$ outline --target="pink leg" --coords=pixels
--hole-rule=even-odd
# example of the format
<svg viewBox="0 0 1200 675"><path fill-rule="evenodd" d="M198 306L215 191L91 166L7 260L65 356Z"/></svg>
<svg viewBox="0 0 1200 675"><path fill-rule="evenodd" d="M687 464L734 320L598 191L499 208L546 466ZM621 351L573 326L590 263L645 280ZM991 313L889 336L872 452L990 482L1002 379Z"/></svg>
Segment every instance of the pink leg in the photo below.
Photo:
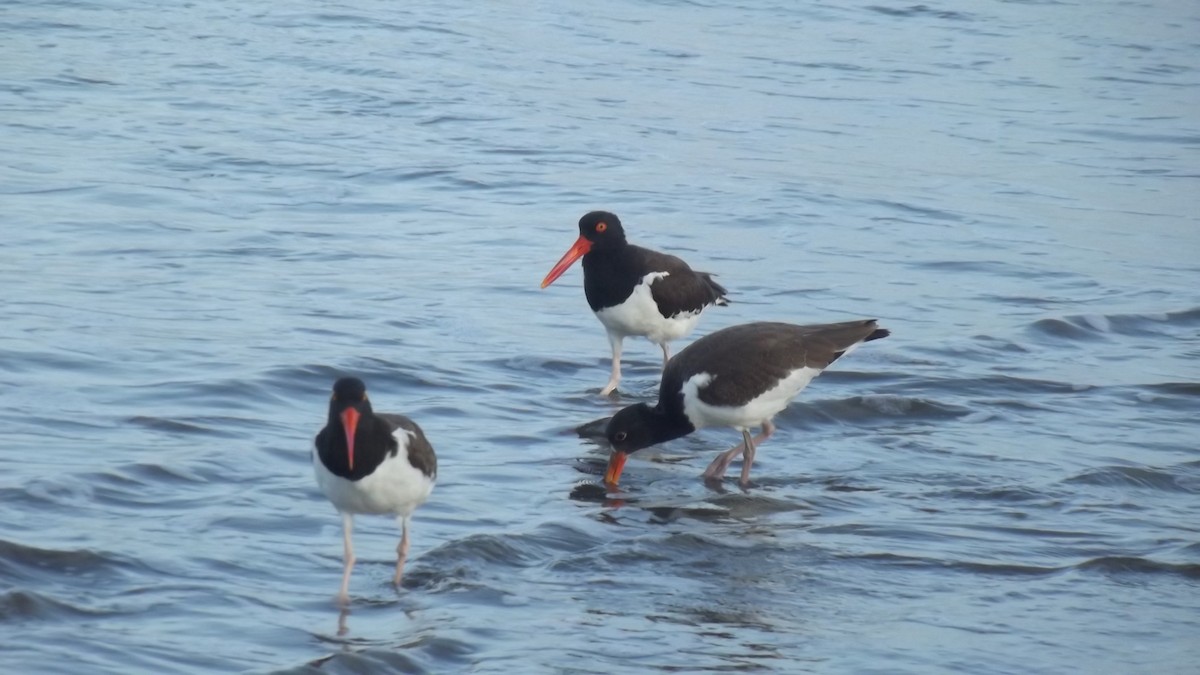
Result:
<svg viewBox="0 0 1200 675"><path fill-rule="evenodd" d="M402 530L402 537L397 549L398 556L394 580L394 584L398 589L401 585L403 570L409 549L409 537L408 533L409 527L409 516L404 516L400 518Z"/></svg>
<svg viewBox="0 0 1200 675"><path fill-rule="evenodd" d="M352 514L346 513L342 513L344 536L344 568L342 582L337 601L344 606L349 602L348 588L353 567L355 563L352 540L353 520Z"/></svg>
<svg viewBox="0 0 1200 675"><path fill-rule="evenodd" d="M748 486L750 482L749 478L752 465L755 457L757 445L769 439L776 429L770 419L763 421L760 434L753 439L748 441L748 450L743 457L743 465L739 483L744 488Z"/></svg>
<svg viewBox="0 0 1200 675"><path fill-rule="evenodd" d="M749 472L755 455L756 445L768 439L776 430L770 419L762 423L761 433L751 439L748 430L743 431L743 442L717 456L705 471L703 477L707 479L718 479L723 477L730 463L739 455L744 455L742 471L740 482L743 486L749 483Z"/></svg>
<svg viewBox="0 0 1200 675"><path fill-rule="evenodd" d="M702 475L706 479L719 479L723 477L729 465L733 459L744 451L744 445L740 444L720 454L711 462Z"/></svg>
<svg viewBox="0 0 1200 675"><path fill-rule="evenodd" d="M756 446L769 438L775 432L775 427L770 420L765 420L762 425L761 433L752 440L747 438L747 450L743 457L743 465L739 483L743 488L749 485L750 470L754 461L756 450ZM744 435L748 437L748 431Z"/></svg>
<svg viewBox="0 0 1200 675"><path fill-rule="evenodd" d="M670 357L669 343L664 342L664 343L659 344L663 352L663 369L664 373L668 364Z"/></svg>
<svg viewBox="0 0 1200 675"><path fill-rule="evenodd" d="M620 361L622 350L623 337L610 333L609 339L612 349L612 368L609 382L606 385L600 392L600 396L607 396L616 390L618 384L621 378L621 368Z"/></svg>

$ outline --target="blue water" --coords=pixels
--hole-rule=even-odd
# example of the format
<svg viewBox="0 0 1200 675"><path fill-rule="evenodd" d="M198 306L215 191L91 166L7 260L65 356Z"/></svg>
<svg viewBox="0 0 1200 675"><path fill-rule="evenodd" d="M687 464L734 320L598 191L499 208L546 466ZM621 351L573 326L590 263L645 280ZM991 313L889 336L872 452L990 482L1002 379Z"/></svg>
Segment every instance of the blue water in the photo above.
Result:
<svg viewBox="0 0 1200 675"><path fill-rule="evenodd" d="M0 654L6 671L29 673L371 672L1196 673L1200 624L1200 6L1183 2L835 4L622 1L592 5L506 3L164 3L58 1L0 5L0 237L0 429ZM779 432L759 450L752 490L708 490L697 476L738 434L711 429L634 456L624 472L625 505L580 498L578 485L596 480L607 453L589 424L657 392L658 349L629 340L620 399L596 396L607 377L608 347L573 270L545 291L537 283L574 239L577 217L596 207L618 212L635 242L679 254L729 287L734 304L707 313L696 334L755 319L813 323L875 316L894 333L839 362L778 419ZM388 518L360 518L350 612L333 605L341 570L340 520L315 487L308 457L334 378L363 376L377 409L410 414L440 453L438 489L416 516L405 589L388 587L398 530Z"/></svg>

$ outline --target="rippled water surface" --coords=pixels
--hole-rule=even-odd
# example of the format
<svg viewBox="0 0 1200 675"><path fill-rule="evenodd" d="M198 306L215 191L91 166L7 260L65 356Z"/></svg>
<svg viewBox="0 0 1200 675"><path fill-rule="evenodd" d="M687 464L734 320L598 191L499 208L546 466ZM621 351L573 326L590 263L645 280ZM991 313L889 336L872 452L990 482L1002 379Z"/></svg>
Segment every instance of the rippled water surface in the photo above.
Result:
<svg viewBox="0 0 1200 675"><path fill-rule="evenodd" d="M581 3L169 2L9 1L0 12L1 233L0 426L0 657L10 672L570 673L762 671L788 673L1194 673L1200 658L1200 185L1200 6L1187 2L767 3L653 2ZM707 489L697 475L738 434L711 429L637 455L626 468L623 503L587 497L607 454L593 424L628 402L655 398L659 351L645 341L628 341L621 397L602 400L608 343L583 299L578 268L545 291L537 283L574 239L577 217L595 207L619 212L635 242L678 253L728 286L734 304L708 313L697 334L760 318L809 323L875 316L894 333L840 362L776 420L781 430L760 450L750 491ZM340 521L311 478L309 454L334 378L348 372L366 378L377 409L408 413L423 425L441 456L438 489L415 517L410 567L401 593L388 586L398 530L388 518L359 518L352 606L343 616L333 604L341 567Z"/></svg>

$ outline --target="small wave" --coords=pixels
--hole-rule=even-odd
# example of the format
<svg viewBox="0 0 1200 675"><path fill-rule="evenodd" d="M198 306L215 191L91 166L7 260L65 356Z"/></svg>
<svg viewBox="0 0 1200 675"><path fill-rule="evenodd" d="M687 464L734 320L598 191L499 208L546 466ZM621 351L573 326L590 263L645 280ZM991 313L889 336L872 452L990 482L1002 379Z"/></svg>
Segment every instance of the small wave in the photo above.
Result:
<svg viewBox="0 0 1200 675"><path fill-rule="evenodd" d="M576 552L588 549L595 545L594 539L580 531L560 524L544 524L533 532L503 535L477 534L448 542L425 554L421 559L423 564L431 565L439 569L457 570L457 576L468 576L471 567L482 565L501 565L513 567L525 567L537 564L555 557L562 552Z"/></svg>
<svg viewBox="0 0 1200 675"><path fill-rule="evenodd" d="M1177 574L1190 579L1200 579L1200 564L1177 564L1161 562L1141 557L1117 556L1105 556L1086 561L1075 566L1078 570L1089 571L1096 571L1109 575L1159 573Z"/></svg>
<svg viewBox="0 0 1200 675"><path fill-rule="evenodd" d="M315 673L337 672L356 673L424 673L431 672L410 655L388 649L371 648L357 651L348 649L321 657L310 662L304 667L275 671L273 675L311 675Z"/></svg>
<svg viewBox="0 0 1200 675"><path fill-rule="evenodd" d="M446 176L452 175L452 171L448 169L425 169L415 170L400 168L387 168L355 173L346 176L346 178L360 182L385 185L423 181L427 179L440 179Z"/></svg>
<svg viewBox="0 0 1200 675"><path fill-rule="evenodd" d="M92 619L118 614L118 612L93 609L72 604L40 593L16 589L0 594L0 621L55 620L75 618Z"/></svg>
<svg viewBox="0 0 1200 675"><path fill-rule="evenodd" d="M334 381L340 377L351 375L362 378L376 399L379 410L397 412L411 411L409 404L420 393L455 391L460 392L479 392L485 389L463 371L442 368L432 364L423 364L420 369L383 359L369 358L342 367L314 364L272 369L252 381L255 390L312 401L322 406Z"/></svg>
<svg viewBox="0 0 1200 675"><path fill-rule="evenodd" d="M1041 490L1017 486L1019 487L990 487L968 488L956 488L931 495L932 497L988 502L1025 503L1036 502L1045 502L1049 500L1057 500Z"/></svg>
<svg viewBox="0 0 1200 675"><path fill-rule="evenodd" d="M189 470L185 464L176 462L163 464L155 463L140 463L128 465L119 469L110 470L97 475L93 479L97 485L106 484L115 487L144 487L154 484L203 484L222 479L216 475L204 476Z"/></svg>
<svg viewBox="0 0 1200 675"><path fill-rule="evenodd" d="M145 428L170 434L203 435L230 438L240 436L237 434L231 433L218 427L198 424L199 420L189 421L150 416L135 416L127 420L128 423Z"/></svg>
<svg viewBox="0 0 1200 675"><path fill-rule="evenodd" d="M1065 479L1064 483L1112 487L1125 487L1146 488L1170 492L1200 493L1200 487L1190 477L1168 469L1145 467L1110 466L1087 471L1072 477Z"/></svg>
<svg viewBox="0 0 1200 675"><path fill-rule="evenodd" d="M339 638L325 641L340 644L340 650L313 660L303 666L290 669L272 671L273 675L310 675L320 673L411 673L460 672L471 670L470 666L474 664L475 647L465 642L432 634L420 634L416 637L393 641L394 644L375 644L365 647L355 645L356 640Z"/></svg>
<svg viewBox="0 0 1200 675"><path fill-rule="evenodd" d="M989 563L974 561L960 561L887 553L868 553L840 557L844 560L857 560L874 563L914 568L925 568L967 572L975 574L1006 576L1045 576L1061 572L1065 568L1015 564L1009 563Z"/></svg>
<svg viewBox="0 0 1200 675"><path fill-rule="evenodd" d="M882 200L868 200L868 203L885 207L908 215L913 214L929 219L956 222L960 222L964 219L961 215L928 207L918 206L901 202ZM930 265L919 265L923 267L952 266L956 268L961 263L950 262L946 263L934 263Z"/></svg>
<svg viewBox="0 0 1200 675"><path fill-rule="evenodd" d="M1176 411L1183 413L1185 417L1193 416L1197 408L1197 402L1196 397L1200 396L1200 383L1178 382L1146 384L1132 387L1132 397L1139 407Z"/></svg>
<svg viewBox="0 0 1200 675"><path fill-rule="evenodd" d="M85 549L74 549L62 550L38 548L0 539L0 578L9 579L44 579L47 573L68 575L75 579L85 575L111 574L126 566L125 562L109 554Z"/></svg>
<svg viewBox="0 0 1200 675"><path fill-rule="evenodd" d="M841 557L845 560L857 560L913 568L925 568L965 572L974 574L1008 576L1048 576L1073 570L1102 573L1107 575L1164 573L1181 575L1190 579L1200 579L1200 564L1185 563L1181 564L1167 563L1134 556L1104 556L1065 566L1044 566L942 559L886 553L868 553Z"/></svg>
<svg viewBox="0 0 1200 675"><path fill-rule="evenodd" d="M99 356L93 357L84 354L56 353L45 351L21 350L0 350L0 371L15 373L30 373L50 371L60 371L76 373L94 373L101 374L114 372L114 363Z"/></svg>
<svg viewBox="0 0 1200 675"><path fill-rule="evenodd" d="M683 518L692 518L700 520L710 520L724 518L731 516L730 512L724 509L712 506L678 506L660 505L658 506L646 506L642 507L653 516L652 522L662 524L675 522Z"/></svg>
<svg viewBox="0 0 1200 675"><path fill-rule="evenodd" d="M871 5L865 8L871 11L890 16L905 18L922 18L927 17L950 20L963 21L970 21L975 19L970 15L965 13L949 10L935 9L922 4L901 8Z"/></svg>
<svg viewBox="0 0 1200 675"><path fill-rule="evenodd" d="M725 514L735 518L751 518L766 515L802 510L808 507L803 504L759 494L729 493L710 498L706 501L721 508Z"/></svg>
<svg viewBox="0 0 1200 675"><path fill-rule="evenodd" d="M1041 319L1032 323L1029 328L1034 333L1053 338L1071 340L1098 340L1109 334L1139 336L1161 336L1167 334L1168 329L1194 326L1200 323L1200 308L1185 311L1166 313L1119 314L1087 314Z"/></svg>
<svg viewBox="0 0 1200 675"><path fill-rule="evenodd" d="M969 409L926 399L906 396L879 394L859 396L846 399L811 402L806 406L793 406L780 415L782 419L799 424L811 423L813 411L827 421L858 424L893 423L898 417L907 420L937 420L962 418L972 413Z"/></svg>
<svg viewBox="0 0 1200 675"><path fill-rule="evenodd" d="M926 379L905 385L909 391L916 389L959 396L968 395L976 395L999 396L1005 394L1015 395L1021 398L1037 394L1074 394L1089 389L1089 386L1048 380L1002 375L965 378Z"/></svg>
<svg viewBox="0 0 1200 675"><path fill-rule="evenodd" d="M1057 319L1041 319L1031 324L1030 329L1036 332L1049 337L1073 340L1092 340L1100 338L1098 332L1093 329L1087 328L1069 320Z"/></svg>
<svg viewBox="0 0 1200 675"><path fill-rule="evenodd" d="M190 379L157 382L127 388L128 395L121 400L121 404L133 407L159 403L166 400L181 406L185 404L196 408L244 411L281 403L266 387L249 380L236 379L216 380ZM131 419L151 420L152 416L139 416Z"/></svg>
<svg viewBox="0 0 1200 675"><path fill-rule="evenodd" d="M1166 382L1143 385L1140 388L1150 392L1160 394L1190 396L1200 396L1200 383L1196 382Z"/></svg>

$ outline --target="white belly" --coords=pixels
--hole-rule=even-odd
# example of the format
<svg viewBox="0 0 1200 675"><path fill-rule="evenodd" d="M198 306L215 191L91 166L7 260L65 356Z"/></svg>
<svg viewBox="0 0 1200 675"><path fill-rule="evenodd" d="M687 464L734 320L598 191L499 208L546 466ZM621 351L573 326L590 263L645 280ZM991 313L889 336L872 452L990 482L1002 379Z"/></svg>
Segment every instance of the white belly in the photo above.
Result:
<svg viewBox="0 0 1200 675"><path fill-rule="evenodd" d="M699 373L685 381L682 388L684 396L684 412L694 427L728 426L742 430L758 426L772 418L787 407L791 400L803 390L811 380L822 372L820 368L802 367L792 372L771 389L759 395L744 405L738 406L711 405L700 400L699 393L714 379L710 373Z"/></svg>
<svg viewBox="0 0 1200 675"><path fill-rule="evenodd" d="M667 276L667 272L655 272L646 275L622 304L596 311L596 315L609 333L622 338L632 336L644 336L651 341L660 345L680 338L691 332L697 323L702 311L682 312L671 317L662 317L652 296L650 286L655 280Z"/></svg>
<svg viewBox="0 0 1200 675"><path fill-rule="evenodd" d="M397 455L387 459L371 474L357 481L353 481L334 475L326 469L314 451L313 456L314 469L318 486L339 512L357 514L391 514L404 517L408 516L430 496L435 482L423 473L409 464L407 460L407 450L408 432L398 431L395 435L400 445Z"/></svg>

